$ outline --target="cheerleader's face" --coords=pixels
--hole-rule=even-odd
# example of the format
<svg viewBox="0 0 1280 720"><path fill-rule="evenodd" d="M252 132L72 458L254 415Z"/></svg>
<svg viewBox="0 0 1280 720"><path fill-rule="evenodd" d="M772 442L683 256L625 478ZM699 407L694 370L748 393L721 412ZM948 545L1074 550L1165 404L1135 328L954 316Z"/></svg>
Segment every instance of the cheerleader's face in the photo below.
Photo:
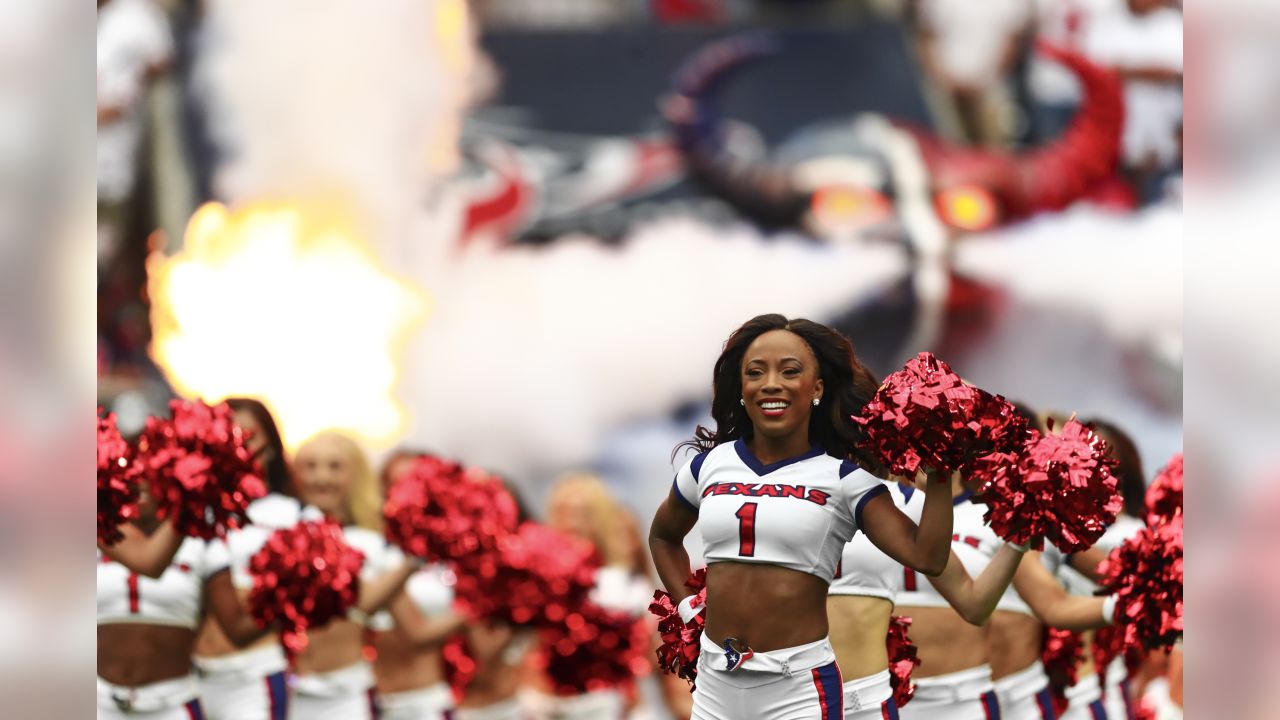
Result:
<svg viewBox="0 0 1280 720"><path fill-rule="evenodd" d="M745 408L755 432L765 437L779 439L802 435L807 438L808 425L814 399L821 397L823 388L816 355L798 335L786 330L771 330L756 338L749 346L744 356L741 378Z"/></svg>
<svg viewBox="0 0 1280 720"><path fill-rule="evenodd" d="M357 472L355 461L350 455L348 446L335 437L320 436L304 444L298 451L295 461L295 467L301 498L304 502L314 505L329 517L346 522L351 491Z"/></svg>

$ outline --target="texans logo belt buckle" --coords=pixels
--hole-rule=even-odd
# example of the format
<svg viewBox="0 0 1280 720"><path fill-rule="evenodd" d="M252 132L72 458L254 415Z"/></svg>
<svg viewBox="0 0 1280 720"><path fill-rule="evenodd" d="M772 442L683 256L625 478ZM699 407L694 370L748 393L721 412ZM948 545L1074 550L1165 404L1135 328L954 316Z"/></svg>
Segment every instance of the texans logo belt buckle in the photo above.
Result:
<svg viewBox="0 0 1280 720"><path fill-rule="evenodd" d="M129 712L133 706L133 700L131 694L121 694L117 693L112 695L112 699L121 712Z"/></svg>
<svg viewBox="0 0 1280 720"><path fill-rule="evenodd" d="M726 657L727 663L726 671L732 672L739 668L754 655L753 651L748 647L744 652L737 651L733 646L737 638L726 638L724 645L724 652Z"/></svg>

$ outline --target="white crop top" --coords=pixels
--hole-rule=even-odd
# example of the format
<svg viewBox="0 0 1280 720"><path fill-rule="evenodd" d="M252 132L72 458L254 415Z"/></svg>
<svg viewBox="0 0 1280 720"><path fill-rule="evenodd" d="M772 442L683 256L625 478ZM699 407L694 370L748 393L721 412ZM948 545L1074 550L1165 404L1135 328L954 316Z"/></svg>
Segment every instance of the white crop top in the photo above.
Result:
<svg viewBox="0 0 1280 720"><path fill-rule="evenodd" d="M829 589L829 594L879 597L894 602L903 587L906 568L879 550L865 534L859 534L844 546L841 559ZM885 486L897 507L918 524L923 507L924 494L913 487L886 482Z"/></svg>
<svg viewBox="0 0 1280 720"><path fill-rule="evenodd" d="M154 579L137 574L99 552L97 568L97 624L133 623L178 626L195 630L202 616L204 583L207 579L228 568L228 551L222 540L205 541L197 538L187 538L181 544L172 562L159 578Z"/></svg>
<svg viewBox="0 0 1280 720"><path fill-rule="evenodd" d="M854 463L839 460L816 448L796 457L763 466L742 440L720 445L693 458L677 472L673 485L674 494L698 514L698 525L704 541L704 557L708 564L729 561L771 564L815 575L830 583L844 546L860 528L864 506L874 497L888 491L883 483Z"/></svg>
<svg viewBox="0 0 1280 720"><path fill-rule="evenodd" d="M251 524L228 532L226 541L230 557L233 584L240 590L252 589L253 580L249 570L249 562L276 530L290 528L302 520L315 521L323 519L323 513L313 506L304 506L299 500L282 494L272 493L251 503L246 511Z"/></svg>

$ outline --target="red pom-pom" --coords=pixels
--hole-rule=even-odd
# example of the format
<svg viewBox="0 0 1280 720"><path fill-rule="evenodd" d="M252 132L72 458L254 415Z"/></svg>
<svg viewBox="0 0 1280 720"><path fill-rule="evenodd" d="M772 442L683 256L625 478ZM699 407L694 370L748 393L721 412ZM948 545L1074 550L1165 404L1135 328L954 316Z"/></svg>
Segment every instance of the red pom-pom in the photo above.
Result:
<svg viewBox="0 0 1280 720"><path fill-rule="evenodd" d="M645 622L624 613L611 612L589 603L568 615L563 622L543 629L540 634L543 667L555 693L564 696L572 696L599 690L613 689L630 690L637 675L643 671L647 662L645 651L648 646L648 628Z"/></svg>
<svg viewBox="0 0 1280 720"><path fill-rule="evenodd" d="M1117 597L1116 624L1123 630L1123 644L1126 649L1141 647L1145 649L1170 648L1181 637L1183 630L1183 520L1180 513L1156 527L1146 527L1117 547L1098 568L1103 577L1102 586Z"/></svg>
<svg viewBox="0 0 1280 720"><path fill-rule="evenodd" d="M1004 399L963 383L947 364L928 353L922 352L901 370L888 376L874 397L852 421L864 428L864 438L860 445L870 451L894 474L913 477L921 467L948 472L962 469L977 457L1016 446L1026 431L1026 423Z"/></svg>
<svg viewBox="0 0 1280 720"><path fill-rule="evenodd" d="M1123 627L1113 625L1101 628L1095 632L1091 648L1093 663L1100 680L1104 698L1107 691L1107 674L1112 661L1117 657L1124 655L1127 674L1132 675L1140 666L1144 652L1138 648L1126 648L1125 639L1125 631Z"/></svg>
<svg viewBox="0 0 1280 720"><path fill-rule="evenodd" d="M442 647L441 654L441 661L445 680L449 685L456 701L461 701L465 695L466 689L478 672L478 663L471 653L469 645L464 635L459 634L449 638Z"/></svg>
<svg viewBox="0 0 1280 720"><path fill-rule="evenodd" d="M1045 626L1042 637L1042 660L1049 682L1055 715L1060 717L1068 708L1066 689L1077 684L1079 664L1084 659L1082 635L1078 632Z"/></svg>
<svg viewBox="0 0 1280 720"><path fill-rule="evenodd" d="M326 519L317 522L304 521L290 528L275 531L250 561L249 568L254 583L248 599L250 613L262 628L276 622L279 626L286 653L292 656L305 650L308 643L307 630L323 626L336 618L343 617L358 600L360 571L364 554L346 544L340 525Z"/></svg>
<svg viewBox="0 0 1280 720"><path fill-rule="evenodd" d="M234 424L231 408L224 403L213 407L201 402L174 400L170 405L172 418L149 417L138 441L136 462L151 494L158 503L157 515L161 518L172 517L180 534L207 539L224 536L227 530L241 527L247 523L247 508L250 502L266 494L266 487L251 453L246 445L244 432Z"/></svg>
<svg viewBox="0 0 1280 720"><path fill-rule="evenodd" d="M682 620L670 594L663 590L656 590L648 611L658 618L658 631L662 641L656 652L659 667L666 673L675 674L689 681L692 687L696 681L698 660L701 650L701 638L705 625L705 612L697 614L688 624ZM706 592L705 585L706 569L702 568L692 574L685 584L695 594L694 607L705 605Z"/></svg>
<svg viewBox="0 0 1280 720"><path fill-rule="evenodd" d="M134 478L136 466L131 461L131 448L118 431L113 413L97 417L97 461L98 479L97 502L97 538L99 543L110 545L123 538L118 526L138 517L138 489Z"/></svg>
<svg viewBox="0 0 1280 720"><path fill-rule="evenodd" d="M915 687L910 680L915 667L921 664L917 648L910 640L907 634L912 621L909 617L891 616L886 639L886 645L890 674L890 683L893 693L893 699L899 708L905 706L914 695Z"/></svg>
<svg viewBox="0 0 1280 720"><path fill-rule="evenodd" d="M1147 525L1154 526L1167 521L1182 510L1183 504L1183 454L1178 452L1170 461L1167 466L1160 471L1146 492Z"/></svg>
<svg viewBox="0 0 1280 720"><path fill-rule="evenodd" d="M455 589L458 607L472 617L503 621L518 625L548 626L563 623L571 612L584 604L594 584L594 574L597 567L594 550L589 543L536 523L526 522L519 527L518 532L498 537L496 551L475 553L457 562L458 579Z"/></svg>
<svg viewBox="0 0 1280 720"><path fill-rule="evenodd" d="M432 456L424 456L416 460L408 471L390 488L384 508L385 530L388 540L410 554L433 561L460 561L496 551L500 539L516 531L518 511L514 500L499 480L470 471L456 463Z"/></svg>
<svg viewBox="0 0 1280 720"><path fill-rule="evenodd" d="M1114 520L1123 506L1102 439L1085 426L1071 418L1059 434L1030 432L1018 454L995 453L979 459L972 465L970 477L981 486L979 500L990 505L983 518L1001 538L1016 544L1028 544L1035 550L1043 550L1045 539L1065 553L1079 552L1090 548Z"/></svg>

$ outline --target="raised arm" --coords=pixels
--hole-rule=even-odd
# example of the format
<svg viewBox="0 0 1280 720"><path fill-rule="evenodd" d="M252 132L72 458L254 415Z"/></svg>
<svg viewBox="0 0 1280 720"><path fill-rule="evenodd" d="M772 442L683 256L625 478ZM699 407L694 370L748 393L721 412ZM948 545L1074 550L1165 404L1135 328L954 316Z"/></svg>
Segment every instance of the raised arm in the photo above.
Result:
<svg viewBox="0 0 1280 720"><path fill-rule="evenodd" d="M930 577L929 581L966 622L976 625L983 625L990 616L1015 575L1025 550L1005 543L996 553L976 580L969 575L958 556L953 551L942 574L936 577Z"/></svg>
<svg viewBox="0 0 1280 720"><path fill-rule="evenodd" d="M698 516L685 502L674 496L674 489L657 509L651 525L649 536L650 551L661 582L676 604L690 594L685 582L691 571L689 558L684 546L684 539L696 523Z"/></svg>
<svg viewBox="0 0 1280 720"><path fill-rule="evenodd" d="M950 483L930 481L925 490L925 501L919 526L895 506L888 493L881 493L866 503L861 515L862 529L877 548L901 564L931 577L939 576L948 565L952 532L952 496Z"/></svg>
<svg viewBox="0 0 1280 720"><path fill-rule="evenodd" d="M231 642L238 647L247 646L267 633L270 629L260 627L248 612L241 601L231 581L231 571L223 570L209 577L205 582L206 606Z"/></svg>
<svg viewBox="0 0 1280 720"><path fill-rule="evenodd" d="M159 578L169 566L185 538L177 532L171 519L165 519L150 536L132 524L124 524L119 527L124 537L117 542L110 545L99 543L98 547L105 555L136 573L152 578Z"/></svg>
<svg viewBox="0 0 1280 720"><path fill-rule="evenodd" d="M1060 629L1080 631L1100 628L1111 624L1115 606L1105 598L1070 595L1053 575L1043 566L1039 552L1031 552L1019 566L1013 581L1014 588L1040 620L1049 625Z"/></svg>

